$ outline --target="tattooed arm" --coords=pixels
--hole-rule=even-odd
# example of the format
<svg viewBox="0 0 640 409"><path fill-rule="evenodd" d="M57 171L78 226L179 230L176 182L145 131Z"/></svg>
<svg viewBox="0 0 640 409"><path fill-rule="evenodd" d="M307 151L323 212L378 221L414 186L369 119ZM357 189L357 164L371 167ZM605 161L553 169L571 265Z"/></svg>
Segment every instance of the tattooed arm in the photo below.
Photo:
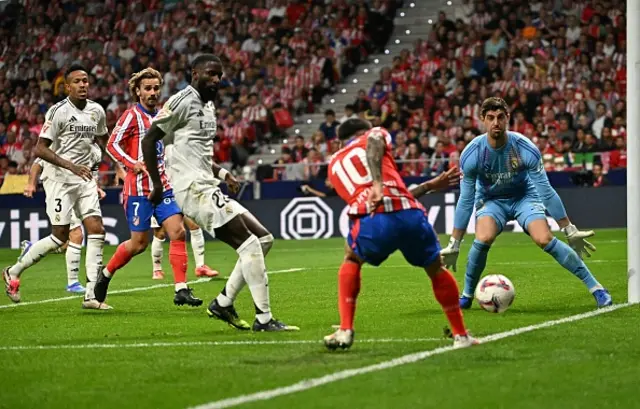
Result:
<svg viewBox="0 0 640 409"><path fill-rule="evenodd" d="M371 132L369 136L367 142L366 154L367 162L374 184L378 183L382 184L382 161L385 151L385 144L384 135L381 133L375 133Z"/></svg>
<svg viewBox="0 0 640 409"><path fill-rule="evenodd" d="M367 142L366 155L368 167L373 181L372 188L368 199L369 209L372 213L382 202L383 196L382 161L385 151L386 141L382 132L370 132Z"/></svg>

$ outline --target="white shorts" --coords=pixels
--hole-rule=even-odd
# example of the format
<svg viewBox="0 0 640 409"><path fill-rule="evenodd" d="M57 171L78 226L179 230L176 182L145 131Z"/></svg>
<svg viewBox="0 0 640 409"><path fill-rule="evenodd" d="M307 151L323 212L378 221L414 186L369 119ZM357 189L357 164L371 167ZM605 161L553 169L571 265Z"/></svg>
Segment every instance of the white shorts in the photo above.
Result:
<svg viewBox="0 0 640 409"><path fill-rule="evenodd" d="M184 215L195 221L198 225L211 234L213 230L224 225L237 216L247 212L247 209L236 201L223 194L219 187L209 185L193 183L189 189L174 193L177 203Z"/></svg>
<svg viewBox="0 0 640 409"><path fill-rule="evenodd" d="M82 220L76 215L75 211L72 211L70 225L70 230L74 230L75 229L78 227L82 226Z"/></svg>
<svg viewBox="0 0 640 409"><path fill-rule="evenodd" d="M99 203L99 199L96 182L93 180L81 183L65 183L52 180L48 178L43 181L43 185L45 192L46 211L52 225L57 226L65 226L92 216L96 216L101 217L101 209ZM76 221L72 220L75 215Z"/></svg>

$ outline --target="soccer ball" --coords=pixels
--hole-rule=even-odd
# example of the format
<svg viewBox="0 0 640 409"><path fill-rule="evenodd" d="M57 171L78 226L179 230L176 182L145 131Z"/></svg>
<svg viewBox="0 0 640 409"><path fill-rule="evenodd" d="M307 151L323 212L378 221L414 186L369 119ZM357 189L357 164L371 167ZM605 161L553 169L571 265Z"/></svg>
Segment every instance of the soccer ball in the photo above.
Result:
<svg viewBox="0 0 640 409"><path fill-rule="evenodd" d="M477 286L475 292L475 297L483 309L489 312L497 313L501 313L507 310L513 302L515 297L515 289L511 281L507 277L497 274L495 275L489 275L484 277Z"/></svg>

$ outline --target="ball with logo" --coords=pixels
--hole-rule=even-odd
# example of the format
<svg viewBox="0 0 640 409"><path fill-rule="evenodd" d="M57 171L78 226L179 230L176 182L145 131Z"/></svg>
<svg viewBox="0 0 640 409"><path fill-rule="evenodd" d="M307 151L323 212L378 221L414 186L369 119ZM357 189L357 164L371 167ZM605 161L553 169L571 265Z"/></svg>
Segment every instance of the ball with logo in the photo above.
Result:
<svg viewBox="0 0 640 409"><path fill-rule="evenodd" d="M513 284L508 278L503 275L496 274L486 276L482 279L476 288L475 293L475 297L483 309L489 312L498 313L505 312L513 303L515 296L515 289Z"/></svg>

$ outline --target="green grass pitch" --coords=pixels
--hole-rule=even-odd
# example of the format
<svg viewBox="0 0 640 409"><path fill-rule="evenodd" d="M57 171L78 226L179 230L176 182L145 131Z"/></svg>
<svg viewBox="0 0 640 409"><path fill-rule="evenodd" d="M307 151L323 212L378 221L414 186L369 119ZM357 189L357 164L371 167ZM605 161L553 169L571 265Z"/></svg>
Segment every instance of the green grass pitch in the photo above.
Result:
<svg viewBox="0 0 640 409"><path fill-rule="evenodd" d="M441 338L446 321L434 297L426 273L408 266L398 253L379 268L365 267L356 320L357 340L350 352L327 352L319 341L337 322L337 271L342 259L342 239L316 241L277 241L266 262L269 270L273 312L278 319L302 327L299 333L259 334L240 332L206 316L205 305L222 289L224 279L192 284L196 295L204 299L205 306L195 308L173 306L170 268L165 254L166 286L147 288L161 283L151 280L151 260L148 252L139 256L115 276L111 290L143 289L109 296L108 301L115 309L105 312L80 310L80 297L33 305L28 302L67 297L64 255L50 255L22 276L22 306L6 307L11 301L0 293L0 408L183 408L285 386L304 380L389 360L407 354L450 345L451 341ZM637 408L637 377L640 360L640 308L633 306L583 320L547 328L468 349L452 351L415 363L358 376L289 395L240 406L250 408L542 408L584 408L595 404L610 408ZM516 290L515 304L504 314L490 314L476 307L465 313L467 326L478 337L595 310L595 301L580 282L521 234L503 234L491 248L486 273L501 273L513 280ZM618 303L626 301L626 232L622 230L599 230L593 242L599 249L587 263ZM235 253L219 242L208 242L206 262L227 276L235 262ZM246 288L235 305L240 315L252 323L254 310ZM471 238L466 237L456 276L461 286L467 252ZM1 266L14 262L17 251L1 250ZM105 248L106 261L116 248ZM39 350L34 346L60 346ZM190 279L196 280L190 267Z"/></svg>

